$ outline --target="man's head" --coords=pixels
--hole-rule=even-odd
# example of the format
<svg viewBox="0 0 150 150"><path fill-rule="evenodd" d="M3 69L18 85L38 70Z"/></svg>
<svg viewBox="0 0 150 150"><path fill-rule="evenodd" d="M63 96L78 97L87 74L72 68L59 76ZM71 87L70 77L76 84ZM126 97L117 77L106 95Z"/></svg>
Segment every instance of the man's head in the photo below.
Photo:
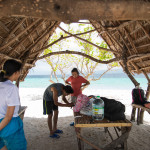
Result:
<svg viewBox="0 0 150 150"><path fill-rule="evenodd" d="M64 92L65 96L66 96L73 93L74 92L71 86L67 85L63 87Z"/></svg>

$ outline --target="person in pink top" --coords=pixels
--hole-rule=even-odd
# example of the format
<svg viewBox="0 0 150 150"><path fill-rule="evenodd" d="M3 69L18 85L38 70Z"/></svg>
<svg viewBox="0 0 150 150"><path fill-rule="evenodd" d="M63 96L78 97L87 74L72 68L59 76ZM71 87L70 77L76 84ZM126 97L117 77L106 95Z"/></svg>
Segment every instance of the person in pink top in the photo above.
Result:
<svg viewBox="0 0 150 150"><path fill-rule="evenodd" d="M80 94L82 94L82 87L84 87L90 84L90 82L81 76L80 77L79 72L77 68L73 68L71 72L72 73L72 77L71 75L65 82L67 84L71 85L71 86L73 89L74 93L72 94L71 95L71 96L75 96L76 97Z"/></svg>
<svg viewBox="0 0 150 150"><path fill-rule="evenodd" d="M73 89L74 93L72 94L71 95L71 100L74 104L75 103L78 95L81 94L82 94L82 88L90 84L90 82L81 76L80 77L79 72L77 68L73 68L71 72L72 74L73 75L69 77L65 82L67 84L71 85L71 86ZM74 122L73 121L70 125L70 126L74 126Z"/></svg>

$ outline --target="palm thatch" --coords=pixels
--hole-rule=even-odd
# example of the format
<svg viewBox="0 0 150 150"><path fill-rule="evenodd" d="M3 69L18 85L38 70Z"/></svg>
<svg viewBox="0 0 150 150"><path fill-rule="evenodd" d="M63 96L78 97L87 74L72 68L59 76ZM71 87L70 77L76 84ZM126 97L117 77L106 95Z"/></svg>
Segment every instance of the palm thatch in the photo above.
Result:
<svg viewBox="0 0 150 150"><path fill-rule="evenodd" d="M150 8L150 3L146 0L140 0L104 1L99 1L95 0L91 1L79 0L75 1L71 0L53 0L47 1L37 0L33 1L29 0L23 1L24 0L6 1L0 1L0 10L1 8L0 20L0 69L2 69L3 64L7 59L12 58L22 62L23 64L23 70L21 80L25 78L29 71L35 64L43 50L48 45L48 41L51 36L59 25L61 21L68 22L76 22L80 19L88 19L98 32L101 37L102 37L114 54L117 61L119 61L124 70L135 85L135 86L139 84L134 78L133 75L135 73L143 73L148 81L147 97L150 92L150 79L148 75L150 72L150 14L149 16Z"/></svg>

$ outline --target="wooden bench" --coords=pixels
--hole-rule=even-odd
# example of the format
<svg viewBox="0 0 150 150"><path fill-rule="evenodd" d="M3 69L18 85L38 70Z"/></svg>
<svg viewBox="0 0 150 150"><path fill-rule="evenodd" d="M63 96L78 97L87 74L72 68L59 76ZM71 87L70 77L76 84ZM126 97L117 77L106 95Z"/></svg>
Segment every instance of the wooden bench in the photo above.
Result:
<svg viewBox="0 0 150 150"><path fill-rule="evenodd" d="M144 111L148 111L146 112L150 113L150 109L142 106L143 105L133 104L132 105L132 110L131 117L130 121L135 121L136 108L137 110L137 125L143 124Z"/></svg>
<svg viewBox="0 0 150 150"><path fill-rule="evenodd" d="M19 108L19 112L18 113L21 119L23 120L25 112L27 108L27 106L22 106Z"/></svg>
<svg viewBox="0 0 150 150"><path fill-rule="evenodd" d="M92 147L97 150L112 150L117 148L125 150L127 150L127 139L129 135L130 129L131 131L132 124L129 120L125 119L126 120L111 121L104 119L100 121L96 121L92 119L92 117L84 115L82 115L78 113L76 113L75 115L74 113L75 128L77 137L78 145L78 149L80 150L84 150L84 142L91 146ZM81 129L84 128L88 128L90 127L103 127L110 137L112 141L112 142L108 144L104 147L98 148L100 147L96 146L81 136ZM108 129L108 128L113 127L114 131L115 131L116 135L112 135ZM103 137L98 137L101 138ZM117 136L117 140L116 138ZM120 132L122 133L119 133Z"/></svg>

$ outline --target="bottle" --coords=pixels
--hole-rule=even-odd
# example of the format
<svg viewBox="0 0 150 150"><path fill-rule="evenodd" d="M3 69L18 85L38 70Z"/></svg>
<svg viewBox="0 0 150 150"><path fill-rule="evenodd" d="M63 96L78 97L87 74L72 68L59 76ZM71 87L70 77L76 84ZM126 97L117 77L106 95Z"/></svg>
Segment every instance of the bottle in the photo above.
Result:
<svg viewBox="0 0 150 150"><path fill-rule="evenodd" d="M96 98L95 96L95 99L92 104L92 118L95 120L103 120L104 116L104 104L103 100L99 97L101 96L97 96Z"/></svg>

